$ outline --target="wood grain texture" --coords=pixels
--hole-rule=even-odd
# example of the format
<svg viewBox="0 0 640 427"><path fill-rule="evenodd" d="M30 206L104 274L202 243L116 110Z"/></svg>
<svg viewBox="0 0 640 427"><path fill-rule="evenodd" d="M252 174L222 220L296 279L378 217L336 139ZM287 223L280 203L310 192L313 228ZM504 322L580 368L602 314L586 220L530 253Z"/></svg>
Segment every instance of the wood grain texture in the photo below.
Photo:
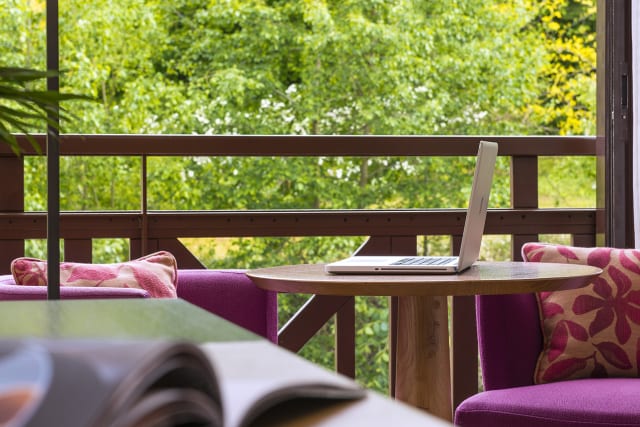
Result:
<svg viewBox="0 0 640 427"><path fill-rule="evenodd" d="M436 416L451 421L452 415L449 343L447 305L446 297L398 297L399 306L396 369L396 398L412 405L426 410Z"/></svg>
<svg viewBox="0 0 640 427"><path fill-rule="evenodd" d="M275 267L252 270L247 273L256 285L261 288L278 292L301 293L325 295L366 296L431 296L526 293L553 290L573 289L587 285L591 279L602 272L599 268L581 265L546 263L497 262L479 262L461 274L419 275L415 274L399 275L336 275L325 273L323 264L309 264Z"/></svg>

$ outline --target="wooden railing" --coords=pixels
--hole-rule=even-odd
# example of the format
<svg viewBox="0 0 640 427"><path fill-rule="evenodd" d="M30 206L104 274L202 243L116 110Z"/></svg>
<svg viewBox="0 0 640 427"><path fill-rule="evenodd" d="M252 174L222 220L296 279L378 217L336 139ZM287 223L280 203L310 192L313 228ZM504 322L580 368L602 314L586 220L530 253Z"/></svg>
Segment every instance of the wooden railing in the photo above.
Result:
<svg viewBox="0 0 640 427"><path fill-rule="evenodd" d="M511 259L521 260L519 250L523 242L537 240L539 234L571 234L573 245L594 246L596 234L596 209L539 209L538 204L538 156L596 156L595 137L548 137L360 136L206 136L184 135L63 135L60 142L61 156L110 156L475 156L480 138L499 142L499 156L510 156L511 190L511 207L507 209L490 209L484 234L511 235ZM131 258L159 249L171 250L182 268L203 268L202 264L177 239L187 237L338 236L373 236L368 245L368 253L415 253L417 237L425 235L452 235L452 252L457 253L465 214L463 210L329 210L245 211L146 211L144 199L140 211L112 212L62 212L60 223L60 235L65 240L64 259L91 263L92 238L129 238ZM8 273L10 260L24 254L24 239L46 239L46 212L24 212L24 162L0 143L0 274ZM298 351L330 317L338 313L337 352L337 369L348 375L354 375L354 349L353 304L336 303L329 298L312 298L298 314L282 328L279 334L280 345ZM477 390L477 348L473 297L455 297L452 304L453 314L452 373L454 392L454 405ZM21 143L27 155L38 155L25 138ZM43 136L36 136L43 152L47 149ZM146 194L146 177L142 177L141 194Z"/></svg>

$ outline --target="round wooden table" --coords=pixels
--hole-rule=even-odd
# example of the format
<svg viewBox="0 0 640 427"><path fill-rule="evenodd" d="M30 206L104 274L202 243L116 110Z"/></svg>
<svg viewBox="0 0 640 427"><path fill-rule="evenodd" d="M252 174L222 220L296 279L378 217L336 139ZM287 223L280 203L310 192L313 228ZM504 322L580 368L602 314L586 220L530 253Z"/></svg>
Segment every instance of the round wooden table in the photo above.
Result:
<svg viewBox="0 0 640 427"><path fill-rule="evenodd" d="M398 331L392 342L396 342L395 398L427 410L433 414L448 420L452 417L450 361L447 296L526 293L573 289L585 286L596 276L603 272L599 268L573 264L505 262L478 262L461 274L414 275L337 275L326 273L323 264L312 264L275 267L252 270L247 273L257 286L263 289L279 292L348 296L398 296L398 328L392 328L391 333Z"/></svg>

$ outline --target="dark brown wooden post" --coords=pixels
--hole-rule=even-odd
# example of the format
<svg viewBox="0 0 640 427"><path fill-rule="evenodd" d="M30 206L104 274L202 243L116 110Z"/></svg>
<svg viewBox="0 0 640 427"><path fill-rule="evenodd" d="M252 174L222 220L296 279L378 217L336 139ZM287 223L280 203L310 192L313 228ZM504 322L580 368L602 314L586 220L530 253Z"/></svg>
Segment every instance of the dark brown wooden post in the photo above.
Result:
<svg viewBox="0 0 640 427"><path fill-rule="evenodd" d="M454 410L464 399L478 392L478 353L475 314L475 296L456 296L451 298L451 325L452 347L451 352L452 356L451 365L452 405ZM458 254L461 246L461 235L452 236L452 254Z"/></svg>
<svg viewBox="0 0 640 427"><path fill-rule="evenodd" d="M538 156L513 156L511 159L511 206L514 209L531 208L538 208ZM538 234L520 234L516 235L512 235L512 243L511 248L513 261L521 261L522 259L520 251L523 244L530 241L538 241Z"/></svg>
<svg viewBox="0 0 640 427"><path fill-rule="evenodd" d="M92 263L92 240L90 237L85 239L64 239L64 260L71 262Z"/></svg>
<svg viewBox="0 0 640 427"><path fill-rule="evenodd" d="M0 155L0 181L2 184L0 187L0 213L15 213L24 212L24 176L23 159L12 154ZM24 256L24 240L20 239L3 239L0 235L0 274L6 274L10 273L10 264L13 259L19 257ZM12 224L6 224L10 227Z"/></svg>
<svg viewBox="0 0 640 427"><path fill-rule="evenodd" d="M356 373L355 336L356 332L355 327L355 297L349 297L345 301L344 305L340 308L336 314L336 330L335 343L336 347L335 364L336 371L355 379Z"/></svg>
<svg viewBox="0 0 640 427"><path fill-rule="evenodd" d="M597 184L598 244L621 248L638 247L640 242L634 242L633 206L633 150L632 146L633 134L633 118L632 87L638 83L633 81L631 69L632 59L638 50L633 51L631 36L631 8L632 0L597 0L597 116L596 120L597 128L596 148L597 158Z"/></svg>

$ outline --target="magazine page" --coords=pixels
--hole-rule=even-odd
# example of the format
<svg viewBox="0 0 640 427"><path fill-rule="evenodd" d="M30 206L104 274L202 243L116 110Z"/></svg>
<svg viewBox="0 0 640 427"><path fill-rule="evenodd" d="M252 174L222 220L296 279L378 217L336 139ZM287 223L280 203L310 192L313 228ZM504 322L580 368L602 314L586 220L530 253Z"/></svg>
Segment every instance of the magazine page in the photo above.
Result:
<svg viewBox="0 0 640 427"><path fill-rule="evenodd" d="M67 427L106 426L115 427L173 425L196 423L201 425L222 426L222 411L217 383L209 362L196 345L166 341L52 340L0 340L0 415L7 426L34 426L63 425ZM16 396L23 396L22 405Z"/></svg>
<svg viewBox="0 0 640 427"><path fill-rule="evenodd" d="M309 362L267 341L242 341L200 344L159 340L0 339L0 425L7 427L63 426L68 427L107 426L111 427L182 426L240 427L257 426L298 427L312 425L334 426L355 425L387 426L392 425L449 425L423 412L364 389L352 380Z"/></svg>
<svg viewBox="0 0 640 427"><path fill-rule="evenodd" d="M201 347L209 357L217 374L222 396L225 427L246 427L252 425L260 425L259 418L272 408L276 408L268 415L278 417L278 406L288 401L296 401L297 406L311 409L348 400L360 399L366 396L366 390L350 379L316 365L266 341L246 341L244 342L226 342L201 344ZM291 414L284 410L281 416L285 419Z"/></svg>
<svg viewBox="0 0 640 427"><path fill-rule="evenodd" d="M0 425L8 427L26 426L107 427L185 426L242 427L261 424L259 419L267 414L273 420L290 420L293 411L310 412L343 402L357 400L366 396L366 391L352 380L315 365L266 341L244 341L213 343L198 345L186 342L147 340L16 339L0 341Z"/></svg>

